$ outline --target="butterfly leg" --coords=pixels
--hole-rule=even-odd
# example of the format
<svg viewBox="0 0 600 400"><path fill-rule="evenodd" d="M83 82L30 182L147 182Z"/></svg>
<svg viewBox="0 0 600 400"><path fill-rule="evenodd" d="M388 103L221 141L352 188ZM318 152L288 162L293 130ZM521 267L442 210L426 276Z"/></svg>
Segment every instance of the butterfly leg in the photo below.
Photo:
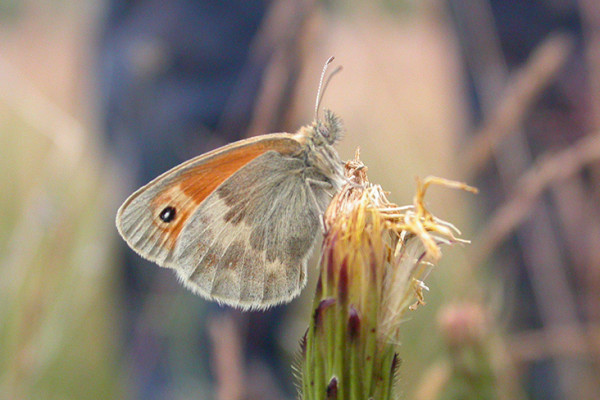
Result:
<svg viewBox="0 0 600 400"><path fill-rule="evenodd" d="M306 181L309 187L312 185L319 187L324 189L324 190L328 195L329 197L333 198L333 197L335 193L332 193L327 190L329 190L333 189L333 185L329 182L319 180L310 178L307 178Z"/></svg>
<svg viewBox="0 0 600 400"><path fill-rule="evenodd" d="M334 187L330 183L315 179L307 178L306 181L308 187L308 191L313 202L318 212L322 232L325 233L326 231L324 216L325 210L322 210L320 205L313 190L312 185L322 188L324 192L331 197L334 195L330 193L325 189L331 189Z"/></svg>

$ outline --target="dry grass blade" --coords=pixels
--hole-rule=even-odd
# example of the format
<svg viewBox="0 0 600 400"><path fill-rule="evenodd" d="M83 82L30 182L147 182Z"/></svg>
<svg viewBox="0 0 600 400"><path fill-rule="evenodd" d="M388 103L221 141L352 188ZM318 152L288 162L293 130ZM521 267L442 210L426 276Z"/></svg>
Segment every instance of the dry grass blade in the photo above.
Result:
<svg viewBox="0 0 600 400"><path fill-rule="evenodd" d="M569 178L591 163L600 160L600 132L583 138L570 147L551 156L545 156L533 167L522 176L512 197L499 209L493 215L479 237L477 248L473 249L473 262L476 266L482 263L490 253L518 227L529 214L534 206L536 201L546 188L553 183Z"/></svg>
<svg viewBox="0 0 600 400"><path fill-rule="evenodd" d="M53 143L60 154L61 164L65 164L72 169L80 159L84 150L86 130L79 121L69 115L45 97L24 75L5 60L0 59L0 99L9 107L15 110L23 119L27 123L39 133L48 137Z"/></svg>
<svg viewBox="0 0 600 400"><path fill-rule="evenodd" d="M509 339L507 348L510 349L511 357L517 361L522 362L526 362L535 361L547 358L550 355L556 357L586 358L591 356L600 357L600 326L596 325L588 325L583 328L585 328L585 335L581 335L581 327L565 326L541 330L527 331L512 335Z"/></svg>
<svg viewBox="0 0 600 400"><path fill-rule="evenodd" d="M244 398L244 384L245 378L242 370L243 360L243 352L240 334L231 315L223 315L210 321L208 330L212 344L214 353L213 360L214 372L216 379L216 397L220 400L240 400Z"/></svg>
<svg viewBox="0 0 600 400"><path fill-rule="evenodd" d="M583 30L585 49L585 54L587 65L588 80L590 84L590 89L588 93L591 101L593 116L594 129L600 128L600 4L595 0L577 0L580 10L579 14L581 17Z"/></svg>
<svg viewBox="0 0 600 400"><path fill-rule="evenodd" d="M541 93L556 76L565 62L574 44L572 39L567 34L556 34L551 36L539 45L524 67L513 75L506 88L502 99L489 116L483 126L468 145L462 157L463 162L462 171L471 176L476 175L490 157L494 146L517 129L529 111L531 106Z"/></svg>
<svg viewBox="0 0 600 400"><path fill-rule="evenodd" d="M254 39L251 48L249 61L243 76L257 72L250 69L257 69L262 64L266 65L259 94L252 112L252 116L247 129L247 136L254 136L278 130L285 119L301 66L301 52L302 42L305 38L306 25L315 9L315 0L294 1L286 0L279 0L272 3L258 33ZM237 106L242 102L246 101L247 91L246 83L242 80L238 85L224 112L221 129L228 133L231 129L231 123L236 120Z"/></svg>

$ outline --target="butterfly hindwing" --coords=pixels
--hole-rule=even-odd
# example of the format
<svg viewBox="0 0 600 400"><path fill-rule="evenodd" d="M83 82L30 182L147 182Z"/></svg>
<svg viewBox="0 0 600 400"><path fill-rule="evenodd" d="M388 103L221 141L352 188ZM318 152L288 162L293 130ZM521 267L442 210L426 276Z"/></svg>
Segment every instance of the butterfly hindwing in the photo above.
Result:
<svg viewBox="0 0 600 400"><path fill-rule="evenodd" d="M188 287L205 297L243 308L264 308L290 299L296 296L305 285L307 260L319 235L320 227L319 217L331 198L321 185L312 185L314 181L327 182L314 168L307 167L301 157L289 156L273 151L268 151L250 162L233 174L212 192L195 210L179 236L173 259L179 276Z"/></svg>

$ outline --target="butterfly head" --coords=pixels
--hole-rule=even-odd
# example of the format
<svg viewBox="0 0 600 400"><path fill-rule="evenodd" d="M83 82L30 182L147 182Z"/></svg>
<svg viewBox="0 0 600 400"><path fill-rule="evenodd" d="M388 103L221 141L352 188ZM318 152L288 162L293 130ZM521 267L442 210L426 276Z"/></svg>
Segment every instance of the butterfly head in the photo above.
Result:
<svg viewBox="0 0 600 400"><path fill-rule="evenodd" d="M323 144L333 145L342 138L343 132L343 125L341 119L330 110L326 109L324 112L324 116L322 120L316 120L314 128L316 132L315 139L317 142L321 140Z"/></svg>
<svg viewBox="0 0 600 400"><path fill-rule="evenodd" d="M328 178L333 187L337 190L342 186L345 181L343 171L343 163L333 145L342 138L343 128L341 119L329 110L325 110L322 119L318 119L310 126L306 126L299 131L298 140L306 144L306 157L308 164L316 168L318 172Z"/></svg>

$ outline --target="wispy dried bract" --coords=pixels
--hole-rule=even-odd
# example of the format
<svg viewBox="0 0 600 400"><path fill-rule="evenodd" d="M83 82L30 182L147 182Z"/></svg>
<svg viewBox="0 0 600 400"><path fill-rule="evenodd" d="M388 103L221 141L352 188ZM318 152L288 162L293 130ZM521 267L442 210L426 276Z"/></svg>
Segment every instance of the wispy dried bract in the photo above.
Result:
<svg viewBox="0 0 600 400"><path fill-rule="evenodd" d="M355 276L368 267L366 261L375 261L381 281L372 283L379 286L381 310L379 314L381 339L395 341L399 324L405 311L424 303L423 289L428 290L423 282L433 266L442 256L440 244L468 243L468 241L455 237L461 232L450 223L435 217L425 206L424 199L427 189L433 184L477 193L477 189L462 183L436 177L428 177L423 180L417 179L417 191L412 205L400 207L390 202L381 186L367 182L366 167L358 160L358 153L356 159L347 163L346 170L351 183L346 186L334 200L325 216L328 238L336 237L328 243L343 254L339 258L353 259L352 268Z"/></svg>

